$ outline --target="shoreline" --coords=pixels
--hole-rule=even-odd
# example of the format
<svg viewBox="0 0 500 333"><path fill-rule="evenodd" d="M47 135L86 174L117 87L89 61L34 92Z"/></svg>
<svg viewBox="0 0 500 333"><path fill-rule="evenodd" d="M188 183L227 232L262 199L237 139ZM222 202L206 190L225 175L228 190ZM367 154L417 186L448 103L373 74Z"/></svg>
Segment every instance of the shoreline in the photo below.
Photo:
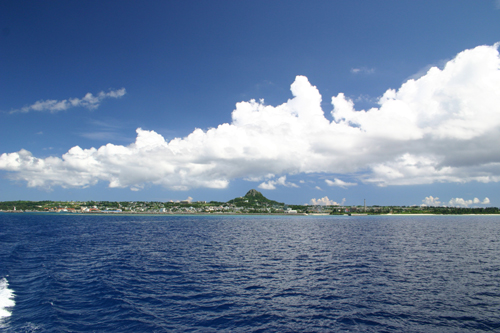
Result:
<svg viewBox="0 0 500 333"><path fill-rule="evenodd" d="M328 216L333 217L341 217L380 216L395 216L399 217L404 216L500 216L500 214L433 214L427 213L417 214L413 213L403 214L395 214L391 213L385 214L353 214L350 216L347 214L331 214L313 213L309 214L305 213L292 213L294 214L286 213L238 213L234 212L218 213L206 213L202 212L194 213L186 213L178 212L180 213L160 212L56 212L34 211L23 211L18 210L14 211L0 211L0 213L13 214L25 213L26 214L42 214L65 215L82 215L89 216L122 215L126 216L141 215L148 216L152 215L155 216L159 215L164 216L310 216L319 217L317 216L326 217Z"/></svg>

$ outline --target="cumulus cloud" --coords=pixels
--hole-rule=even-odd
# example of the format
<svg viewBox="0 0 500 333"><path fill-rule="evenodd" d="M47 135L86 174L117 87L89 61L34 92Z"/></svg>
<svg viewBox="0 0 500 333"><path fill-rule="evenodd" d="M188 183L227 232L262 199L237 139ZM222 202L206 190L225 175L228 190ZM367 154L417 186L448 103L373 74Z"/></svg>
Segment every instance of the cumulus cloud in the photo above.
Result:
<svg viewBox="0 0 500 333"><path fill-rule="evenodd" d="M287 187L293 187L298 188L299 186L291 182L286 182L286 176L281 176L283 177L280 177L276 180L270 180L266 182L261 183L258 187L258 188L268 190L272 190L276 189L276 185L279 185Z"/></svg>
<svg viewBox="0 0 500 333"><path fill-rule="evenodd" d="M332 98L332 121L326 118L321 106L322 97L305 76L297 76L291 87L293 98L278 106L272 106L253 100L237 103L230 122L208 130L196 129L188 136L167 141L157 132L137 129L136 141L128 146L109 144L96 148L83 149L76 145L60 157L37 158L26 150L1 154L0 169L6 171L11 179L27 181L28 186L43 187L57 186L68 187L83 187L93 185L100 181L108 182L110 187L127 187L139 189L146 184L155 184L178 190L200 187L225 188L232 179L241 178L260 182L270 174L280 178L264 181L259 188L274 188L278 185L293 186L282 177L304 173L312 173L356 175L358 181L379 186L425 184L440 182L498 182L500 178L500 59L497 45L481 46L461 52L441 69L432 66L421 78L408 80L398 89L389 89L379 98L378 107L367 110L355 110L354 102L341 93ZM334 178L332 183L346 187L356 183L341 183Z"/></svg>
<svg viewBox="0 0 500 333"><path fill-rule="evenodd" d="M442 206L442 203L440 202L438 197L428 196L430 197L426 197L422 202L421 206Z"/></svg>
<svg viewBox="0 0 500 333"><path fill-rule="evenodd" d="M313 199L310 200L310 205L332 206L332 205L336 206L340 206L344 204L345 202L345 197L340 204L332 200L330 200L326 195L325 197L318 199L313 198Z"/></svg>
<svg viewBox="0 0 500 333"><path fill-rule="evenodd" d="M352 183L343 181L337 178L334 178L334 181L333 181L326 179L325 182L326 182L328 186L340 187L346 189L350 186L355 186L358 184L356 183Z"/></svg>
<svg viewBox="0 0 500 333"><path fill-rule="evenodd" d="M24 107L20 109L13 110L9 113L15 113L19 112L26 113L32 111L48 111L51 113L56 113L60 111L66 110L73 107L85 107L91 110L97 109L102 101L107 98L117 98L121 97L126 94L125 88L123 88L118 90L110 91L106 93L102 91L95 96L91 93L87 93L83 98L72 98L61 100L42 100L38 101L31 105Z"/></svg>
<svg viewBox="0 0 500 333"><path fill-rule="evenodd" d="M490 203L490 199L486 197L482 202L477 198L476 198L469 200L465 200L462 198L453 198L449 201L448 205L454 207L467 207L474 204L486 204Z"/></svg>
<svg viewBox="0 0 500 333"><path fill-rule="evenodd" d="M485 205L490 203L490 202L489 198L485 197L485 198L482 202L481 200L477 198L466 200L462 198L452 198L447 204L443 202L439 201L439 197L434 197L430 196L425 198L422 202L421 206L440 206L463 207L467 207L474 204L476 205L480 204Z"/></svg>

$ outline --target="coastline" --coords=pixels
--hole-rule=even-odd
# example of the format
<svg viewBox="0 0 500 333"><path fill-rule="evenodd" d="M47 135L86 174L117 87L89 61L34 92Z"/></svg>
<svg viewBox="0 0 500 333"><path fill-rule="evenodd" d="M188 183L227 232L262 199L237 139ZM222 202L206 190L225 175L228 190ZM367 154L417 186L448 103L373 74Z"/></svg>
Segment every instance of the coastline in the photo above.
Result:
<svg viewBox="0 0 500 333"><path fill-rule="evenodd" d="M235 212L213 213L197 212L199 213L188 212L184 213L180 212L173 213L169 212L92 212L56 212L34 211L22 211L18 210L14 211L0 211L0 213L11 214L18 214L22 213L27 214L35 214L68 215L102 216L109 215L116 215L131 216L135 215L150 216L159 216L157 215L166 216L288 216L302 216L341 217L380 216L394 216L398 217L407 216L500 216L500 214L434 214L426 213L418 214L414 213L402 214L396 214L392 213L384 214L354 214L350 215L346 214L330 214L314 213L310 214L306 213L294 213L290 214L284 213L239 213Z"/></svg>

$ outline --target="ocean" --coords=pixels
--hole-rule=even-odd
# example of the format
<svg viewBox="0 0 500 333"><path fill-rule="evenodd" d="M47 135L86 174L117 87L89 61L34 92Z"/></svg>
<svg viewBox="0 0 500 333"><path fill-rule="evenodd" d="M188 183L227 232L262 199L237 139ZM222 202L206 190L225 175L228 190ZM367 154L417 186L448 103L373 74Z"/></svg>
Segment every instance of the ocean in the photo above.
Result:
<svg viewBox="0 0 500 333"><path fill-rule="evenodd" d="M480 332L500 330L500 216L184 216L158 215L152 216L2 213L0 217L0 332L319 332Z"/></svg>

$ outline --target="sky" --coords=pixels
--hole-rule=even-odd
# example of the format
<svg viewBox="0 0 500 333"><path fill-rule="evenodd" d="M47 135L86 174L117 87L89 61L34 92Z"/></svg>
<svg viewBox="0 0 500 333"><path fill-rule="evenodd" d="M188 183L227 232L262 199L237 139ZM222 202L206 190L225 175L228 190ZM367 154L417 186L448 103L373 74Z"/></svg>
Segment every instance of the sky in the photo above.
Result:
<svg viewBox="0 0 500 333"><path fill-rule="evenodd" d="M370 205L439 205L467 207L500 207L500 26L500 0L346 1L223 1L4 1L0 5L0 201L21 200L95 200L122 201L231 200L255 188L271 199L292 204L321 204Z"/></svg>

